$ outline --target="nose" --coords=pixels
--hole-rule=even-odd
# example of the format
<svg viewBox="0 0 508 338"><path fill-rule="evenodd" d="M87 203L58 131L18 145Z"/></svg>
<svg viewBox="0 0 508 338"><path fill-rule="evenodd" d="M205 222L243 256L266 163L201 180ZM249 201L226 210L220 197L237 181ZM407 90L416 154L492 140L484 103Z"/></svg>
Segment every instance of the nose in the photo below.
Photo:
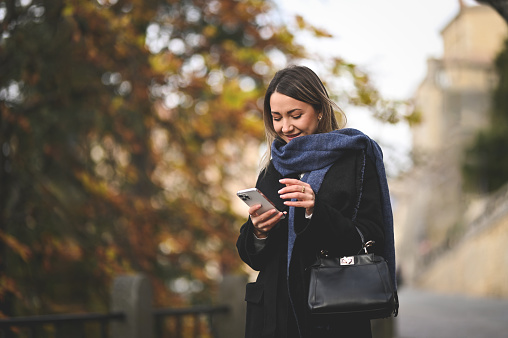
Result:
<svg viewBox="0 0 508 338"><path fill-rule="evenodd" d="M293 128L292 124L291 124L289 119L283 119L282 130L283 133L287 133L291 131Z"/></svg>

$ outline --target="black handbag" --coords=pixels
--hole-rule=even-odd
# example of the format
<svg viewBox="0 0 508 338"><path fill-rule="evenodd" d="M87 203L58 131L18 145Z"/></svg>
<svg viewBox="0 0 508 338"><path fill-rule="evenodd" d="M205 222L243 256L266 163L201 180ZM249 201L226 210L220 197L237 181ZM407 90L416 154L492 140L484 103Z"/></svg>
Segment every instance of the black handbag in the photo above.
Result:
<svg viewBox="0 0 508 338"><path fill-rule="evenodd" d="M399 304L396 289L393 282L385 259L372 253L367 253L367 248L375 242L369 241L363 245L364 254L360 254L362 250L356 256L342 257L329 257L327 253L322 251L314 264L308 268L310 272L310 280L308 296L308 305L312 314L321 315L336 315L353 316L373 319L397 316Z"/></svg>

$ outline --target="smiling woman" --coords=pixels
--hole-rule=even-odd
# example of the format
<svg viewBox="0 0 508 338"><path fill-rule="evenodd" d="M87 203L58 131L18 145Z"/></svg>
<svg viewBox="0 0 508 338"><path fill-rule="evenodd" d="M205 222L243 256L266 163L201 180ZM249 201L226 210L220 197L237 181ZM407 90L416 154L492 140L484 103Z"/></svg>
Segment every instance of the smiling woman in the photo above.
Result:
<svg viewBox="0 0 508 338"><path fill-rule="evenodd" d="M271 81L264 98L264 111L263 115L267 146L267 150L262 160L262 168L266 168L271 157L271 145L275 139L279 138L287 142L298 136L329 132L343 127L346 123L346 117L342 110L330 99L326 89L317 75L310 68L291 66L278 72ZM294 122L303 117L299 123L289 123ZM284 129L282 124L288 123ZM298 128L304 128L304 131Z"/></svg>
<svg viewBox="0 0 508 338"><path fill-rule="evenodd" d="M369 319L364 317L344 318L333 316L323 318L312 314L307 304L308 286L308 267L313 264L318 252L325 250L335 257L352 256L360 250L363 240L376 242L372 252L387 258L394 279L395 266L391 207L381 151L378 145L363 133L354 129L339 129L346 118L338 106L331 101L325 88L318 76L307 67L291 66L277 72L268 87L264 100L264 122L268 147L262 169L255 186L277 207L263 213L259 211L262 205L252 205L249 209L249 218L241 228L236 247L242 260L259 273L256 282L247 285L245 299L247 303L246 337L308 338L345 337L370 338L371 334Z"/></svg>
<svg viewBox="0 0 508 338"><path fill-rule="evenodd" d="M317 114L315 110L310 104L292 98L283 94L276 92L271 95L270 104L272 108L271 114L272 116L274 130L284 141L288 142L297 137L301 136L314 134L318 130L318 125L322 117L321 113Z"/></svg>

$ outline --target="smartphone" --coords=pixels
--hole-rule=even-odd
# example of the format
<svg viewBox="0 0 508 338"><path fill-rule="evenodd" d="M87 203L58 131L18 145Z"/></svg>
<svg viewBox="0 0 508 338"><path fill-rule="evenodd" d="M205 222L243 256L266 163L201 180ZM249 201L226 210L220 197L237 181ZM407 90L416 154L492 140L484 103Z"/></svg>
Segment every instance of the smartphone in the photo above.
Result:
<svg viewBox="0 0 508 338"><path fill-rule="evenodd" d="M272 209L276 209L275 205L259 190L256 188L250 188L248 189L241 190L237 192L237 196L246 203L249 207L257 204L261 204L261 208L258 211L259 214L261 214ZM281 219L285 219L285 215L282 215ZM273 214L276 215L277 213Z"/></svg>

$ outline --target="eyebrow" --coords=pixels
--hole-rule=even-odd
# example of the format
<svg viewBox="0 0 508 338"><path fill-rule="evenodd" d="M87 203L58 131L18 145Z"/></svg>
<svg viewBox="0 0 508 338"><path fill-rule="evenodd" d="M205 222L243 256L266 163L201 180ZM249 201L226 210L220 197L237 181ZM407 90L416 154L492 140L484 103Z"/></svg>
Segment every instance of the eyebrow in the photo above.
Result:
<svg viewBox="0 0 508 338"><path fill-rule="evenodd" d="M300 108L295 108L293 109L288 111L287 114L290 114L296 111L303 110ZM275 111L271 111L271 114L277 114L281 115L281 113Z"/></svg>

